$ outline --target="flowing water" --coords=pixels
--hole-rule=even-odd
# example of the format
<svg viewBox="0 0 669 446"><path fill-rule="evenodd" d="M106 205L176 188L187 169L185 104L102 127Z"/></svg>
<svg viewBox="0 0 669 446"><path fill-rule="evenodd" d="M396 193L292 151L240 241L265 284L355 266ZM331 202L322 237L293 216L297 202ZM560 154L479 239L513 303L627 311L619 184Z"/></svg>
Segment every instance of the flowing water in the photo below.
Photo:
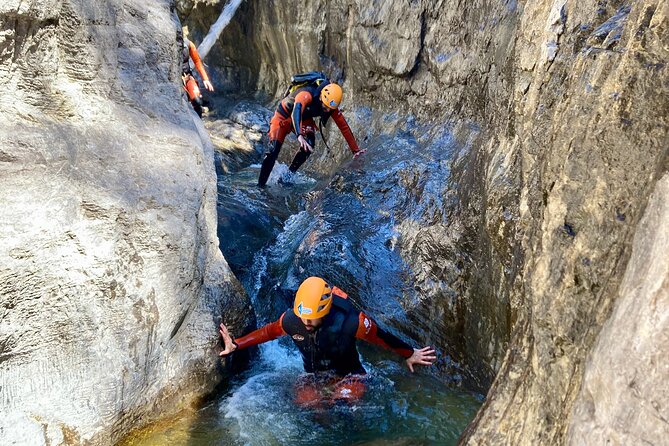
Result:
<svg viewBox="0 0 669 446"><path fill-rule="evenodd" d="M430 133L414 127L411 131L398 131L367 141L368 153L338 170L343 173L329 179L314 179L299 173L289 178L290 185L277 182L289 176L285 165L278 163L265 190L255 187L260 165L254 164L233 173L219 176L219 235L223 254L251 297L260 325L274 320L289 307L300 281L311 275L323 276L350 294L352 300L388 330L414 344L400 327L411 323L398 296L410 296L412 272L395 247L400 237L396 226L403 221L425 222L443 218L444 194L449 173L448 161L458 148L448 133ZM295 384L303 372L300 355L287 337L262 345L249 370L235 377L221 397L194 415L176 421L166 429L156 429L134 444L149 445L177 444L192 445L453 445L481 404L481 398L446 382L458 380L440 375L433 369L421 368L413 375L396 355L359 343L364 366L369 373L366 379L367 391L362 399L352 404L327 404L309 409L294 404ZM411 332L427 335L438 321L425 321L425 326Z"/></svg>

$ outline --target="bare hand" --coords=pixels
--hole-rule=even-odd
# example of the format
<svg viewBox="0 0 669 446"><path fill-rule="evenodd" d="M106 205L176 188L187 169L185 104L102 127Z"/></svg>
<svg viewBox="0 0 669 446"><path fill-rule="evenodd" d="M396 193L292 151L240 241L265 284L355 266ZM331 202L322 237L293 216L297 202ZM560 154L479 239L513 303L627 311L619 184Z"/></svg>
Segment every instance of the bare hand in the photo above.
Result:
<svg viewBox="0 0 669 446"><path fill-rule="evenodd" d="M209 80L205 80L203 81L205 88L209 91L214 91L214 88L212 84Z"/></svg>
<svg viewBox="0 0 669 446"><path fill-rule="evenodd" d="M366 153L366 149L361 149L354 153L354 158L356 158L365 153Z"/></svg>
<svg viewBox="0 0 669 446"><path fill-rule="evenodd" d="M312 147L301 134L298 137L298 141L300 144L301 149L308 153L312 152L313 148Z"/></svg>
<svg viewBox="0 0 669 446"><path fill-rule="evenodd" d="M224 345L225 349L220 352L218 356L225 356L233 352L237 348L233 341L232 337L230 335L226 326L222 322L220 325L219 332L223 340Z"/></svg>
<svg viewBox="0 0 669 446"><path fill-rule="evenodd" d="M413 355L405 360L412 374L414 371L413 365L418 364L427 366L432 365L435 359L436 361L435 350L428 346L421 349L414 349Z"/></svg>

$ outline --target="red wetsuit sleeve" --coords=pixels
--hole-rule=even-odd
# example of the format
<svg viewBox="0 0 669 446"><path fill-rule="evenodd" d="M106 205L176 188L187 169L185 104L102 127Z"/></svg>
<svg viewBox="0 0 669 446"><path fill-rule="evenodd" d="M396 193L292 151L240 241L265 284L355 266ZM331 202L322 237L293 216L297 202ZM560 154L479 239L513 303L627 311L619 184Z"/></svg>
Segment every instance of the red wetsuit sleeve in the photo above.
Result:
<svg viewBox="0 0 669 446"><path fill-rule="evenodd" d="M338 108L332 112L331 116L345 139L351 151L354 153L358 152L360 149L355 138L351 129L343 115Z"/></svg>
<svg viewBox="0 0 669 446"><path fill-rule="evenodd" d="M378 345L390 350L394 351L403 357L408 358L413 354L414 350L412 347L393 335L379 328L376 323L362 312L359 312L359 325L356 334L356 338L364 340L373 344Z"/></svg>
<svg viewBox="0 0 669 446"><path fill-rule="evenodd" d="M189 54L191 59L192 59L196 69L204 81L209 81L209 78L205 70L204 66L197 50L195 46L192 42L189 42Z"/></svg>
<svg viewBox="0 0 669 446"><path fill-rule="evenodd" d="M301 130L302 112L308 105L312 100L312 95L307 91L302 91L297 94L295 98L294 105L292 113L292 119L293 125L295 132L298 136L301 134Z"/></svg>
<svg viewBox="0 0 669 446"><path fill-rule="evenodd" d="M238 350L246 348L270 341L286 334L282 327L282 321L285 314L284 312L278 320L262 327L240 338L234 340Z"/></svg>

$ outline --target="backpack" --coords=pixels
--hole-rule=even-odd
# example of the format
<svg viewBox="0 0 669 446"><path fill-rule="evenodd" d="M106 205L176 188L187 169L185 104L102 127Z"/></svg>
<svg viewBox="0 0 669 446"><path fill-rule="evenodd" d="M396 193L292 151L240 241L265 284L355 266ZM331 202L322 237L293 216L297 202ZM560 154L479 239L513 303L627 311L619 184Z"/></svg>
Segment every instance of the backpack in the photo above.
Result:
<svg viewBox="0 0 669 446"><path fill-rule="evenodd" d="M288 96L297 90L309 86L319 87L330 83L329 78L324 73L317 71L311 71L304 73L296 74L291 77L291 82L284 94L284 98ZM323 133L322 129L329 118L329 114L324 118L319 118L318 128L322 139L326 147L331 150Z"/></svg>
<svg viewBox="0 0 669 446"><path fill-rule="evenodd" d="M310 72L302 73L291 76L291 83L287 88L284 94L284 98L297 90L297 89L309 86L314 86L318 87L331 81L328 78L324 73L317 71L312 71Z"/></svg>

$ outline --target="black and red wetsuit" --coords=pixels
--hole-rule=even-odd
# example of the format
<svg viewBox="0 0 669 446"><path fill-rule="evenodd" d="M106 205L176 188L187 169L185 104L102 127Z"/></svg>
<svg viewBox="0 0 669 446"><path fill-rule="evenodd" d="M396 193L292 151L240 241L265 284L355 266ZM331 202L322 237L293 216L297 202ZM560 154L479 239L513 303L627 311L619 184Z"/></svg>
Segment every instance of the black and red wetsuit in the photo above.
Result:
<svg viewBox="0 0 669 446"><path fill-rule="evenodd" d="M356 154L360 149L352 132L340 109L331 110L324 108L320 100L320 94L322 90L329 83L324 83L319 86L309 86L298 89L286 97L279 103L271 120L269 134L270 144L263 161L258 183L261 187L265 185L275 163L287 134L292 131L298 136L303 136L312 147L314 146L316 126L314 118L319 116L324 123L331 117L343 135L351 151ZM296 154L289 168L290 172L296 172L312 153L300 149Z"/></svg>
<svg viewBox="0 0 669 446"><path fill-rule="evenodd" d="M182 65L182 71L183 75L193 75L191 65L191 61L204 81L209 81L209 78L195 45L188 39L184 37L183 40Z"/></svg>
<svg viewBox="0 0 669 446"><path fill-rule="evenodd" d="M396 337L380 329L372 319L355 309L343 291L333 286L333 303L330 311L324 318L322 325L313 332L307 331L304 325L291 309L284 312L278 320L234 341L240 349L245 348L275 339L284 335L290 335L302 354L305 371L309 373L328 371L340 376L351 374L366 374L365 370L361 364L356 346L356 339L361 339L394 351L406 359L413 355L413 348Z"/></svg>
<svg viewBox="0 0 669 446"><path fill-rule="evenodd" d="M182 79L184 88L193 107L199 116L202 117L203 111L202 97L198 82L194 76L192 71L191 60L204 82L209 82L209 78L195 45L191 41L184 37L183 40L182 67Z"/></svg>

